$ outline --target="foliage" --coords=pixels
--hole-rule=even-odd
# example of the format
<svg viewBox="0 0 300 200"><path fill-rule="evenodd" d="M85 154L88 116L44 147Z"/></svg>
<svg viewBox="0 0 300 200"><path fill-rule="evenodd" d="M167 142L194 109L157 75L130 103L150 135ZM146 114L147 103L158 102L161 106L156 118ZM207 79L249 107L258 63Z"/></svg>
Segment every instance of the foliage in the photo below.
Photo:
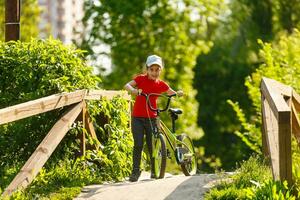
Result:
<svg viewBox="0 0 300 200"><path fill-rule="evenodd" d="M249 124L243 111L240 107L237 101L235 103L230 100L226 101L231 105L237 116L242 126L244 131L242 132L237 130L234 132L235 134L236 135L241 138L241 139L244 143L248 147L254 152L258 153L259 155L261 152L261 148L262 144L261 143L260 128L257 127L256 124L260 123L257 119L257 118L254 119L250 125L250 122ZM255 125L254 123L255 121Z"/></svg>
<svg viewBox="0 0 300 200"><path fill-rule="evenodd" d="M246 159L250 153L257 150L260 145L258 124L260 119L256 117L256 108L250 105L254 98L246 94L249 82L244 84L245 78L255 71L260 65L262 61L259 54L260 44L257 43L257 38L261 38L264 42L276 42L278 37L284 32L292 33L293 28L299 27L299 4L295 5L296 1L282 0L262 0L258 1L254 0L229 1L227 13L222 20L217 21L217 28L212 35L213 46L207 55L200 55L197 60L197 64L195 70L196 77L195 86L198 92L197 99L202 106L199 109L198 122L206 134L197 142L205 147L206 156L213 155L220 158L224 169L230 170L237 160ZM231 107L225 102L229 99L233 102L238 102L240 109L236 105L233 113ZM256 126L246 127L242 124L244 119L252 121L250 122ZM238 113L238 119L235 115L235 112L242 108L243 112ZM227 144L231 145L228 152ZM261 100L256 95L255 99ZM244 147L244 142L249 143ZM245 119L239 118L243 115Z"/></svg>
<svg viewBox="0 0 300 200"><path fill-rule="evenodd" d="M61 92L87 88L95 88L99 79L92 75L92 69L85 64L82 59L82 51L74 49L74 47L64 47L60 41L49 39L44 41L40 40L33 40L30 42L19 42L0 43L0 75L1 79L0 88L1 97L0 102L0 109L23 102ZM51 112L28 118L1 126L0 142L2 147L0 151L1 153L0 166L4 166L13 163L12 156L19 161L27 159L64 110L51 111Z"/></svg>
<svg viewBox="0 0 300 200"><path fill-rule="evenodd" d="M101 176L103 180L122 180L131 172L133 142L130 129L129 122L129 105L127 101L119 98L115 98L110 101L106 100L102 100L100 104L96 102L89 102L89 109L91 113L92 118L96 127L97 134L101 144L100 145L101 150L97 152L93 151L88 152L87 158L95 163L96 167L100 168ZM110 122L104 124L103 121Z"/></svg>
<svg viewBox="0 0 300 200"><path fill-rule="evenodd" d="M246 161L244 161L240 163L240 167L236 170L236 174L233 177L235 185L239 188L244 188L248 187L252 185L251 181L262 182L263 182L272 178L271 172L269 167L266 164L264 160L257 155L253 155Z"/></svg>
<svg viewBox="0 0 300 200"><path fill-rule="evenodd" d="M266 181L262 184L254 183L256 184L256 188L252 188L253 193L252 194L250 199L257 200L265 200L269 199L280 200L294 200L297 198L292 194L292 190L288 188L287 180L282 183L283 182L270 180L268 181Z"/></svg>
<svg viewBox="0 0 300 200"><path fill-rule="evenodd" d="M242 189L233 187L229 187L229 188L222 190L212 189L210 193L206 195L205 199L208 200L236 200L234 199L244 200L248 199L247 196L247 189Z"/></svg>
<svg viewBox="0 0 300 200"><path fill-rule="evenodd" d="M27 42L31 40L31 38L34 38L38 36L38 30L39 16L41 11L38 5L38 1L36 0L22 0L21 3L20 24L20 37L21 41L27 41ZM5 0L0 0L0 25L1 23L0 30L0 41L4 41L5 32L5 22L4 24L5 16Z"/></svg>
<svg viewBox="0 0 300 200"><path fill-rule="evenodd" d="M205 199L216 199L220 200L237 199L251 199L255 200L268 199L274 199L281 200L285 199L294 200L297 198L292 194L292 189L289 189L286 181L282 182L272 180L271 172L269 168L265 164L258 156L252 156L246 161L242 162L240 168L238 168L235 174L231 177L232 179L231 183L226 182L222 182L205 195Z"/></svg>
<svg viewBox="0 0 300 200"><path fill-rule="evenodd" d="M100 141L94 141L87 135L89 143L88 147L94 144L100 146L100 151L88 150L86 157L78 157L79 145L78 134L88 134L80 122L73 124L72 128L59 145L36 179L27 190L13 194L15 199L49 198L70 199L77 195L83 185L101 182L107 180L121 180L130 173L131 164L132 141L129 129L129 109L127 100L116 98L109 100L89 101L88 110L96 129L96 133ZM92 68L86 65L82 58L82 51L76 49L72 46L63 46L61 42L51 39L46 40L31 40L31 42L18 42L0 43L0 75L1 79L0 88L1 95L0 104L1 108L56 93L72 91L80 89L98 88L99 79L92 74ZM0 164L0 188L4 189L12 180L21 167L44 137L49 130L66 109L61 109L0 126L1 159ZM10 159L12 155L15 159Z"/></svg>
<svg viewBox="0 0 300 200"><path fill-rule="evenodd" d="M279 37L277 41L272 44L270 43L264 43L260 40L258 41L262 48L260 54L263 60L263 64L253 73L246 79L245 84L248 89L248 94L252 102L253 107L255 110L255 118L254 116L248 119L241 119L240 116L245 115L243 111L235 109L241 121L244 128L245 132L240 135L246 141L251 140L250 146L256 144L256 146L261 147L261 133L260 129L261 125L261 106L260 83L263 76L274 79L282 83L292 86L295 91L300 91L299 83L300 79L299 49L297 45L300 43L300 34L298 30L295 30L293 34L289 36L285 34L283 34Z"/></svg>
<svg viewBox="0 0 300 200"><path fill-rule="evenodd" d="M196 121L198 105L194 98L196 93L192 86L192 83L194 75L193 68L195 64L195 59L198 54L209 50L211 43L206 38L209 31L213 31L215 19L219 16L223 9L224 1L207 0L203 1L195 0L178 0L174 1L166 0L159 0L109 1L103 0L99 1L91 0L85 1L86 14L84 19L86 27L90 29L81 47L89 51L89 55L93 55L98 58L96 46L102 43L106 44L110 50L107 52L100 52L100 54L110 57L112 61L112 71L104 80L104 88L122 88L134 75L142 72L146 57L150 54L157 54L163 57L166 66L162 78L168 82L170 86L176 90L181 88L186 94L186 96L173 105L183 108L184 113L178 124L179 132L186 132L195 137L200 137L202 132L196 125Z"/></svg>
<svg viewBox="0 0 300 200"><path fill-rule="evenodd" d="M198 124L203 128L205 135L197 142L205 147L205 156L214 156L221 159L222 167L226 170L231 170L234 166L235 162L249 157L251 150L249 147L244 145L240 138L232 134L241 127L232 109L227 102L229 98L233 102L238 101L240 106L245 110L247 114L253 112L253 108L250 107L250 101L246 94L246 88L243 83L246 76L250 74L258 65L259 60L257 54L259 47L256 42L256 38L261 37L268 39L272 38L272 32L266 28L271 26L268 6L262 6L266 1L256 1L251 6L244 3L244 1L232 1L228 2L228 9L222 19L218 21L217 28L212 36L213 46L208 54L204 55L199 55L197 59L197 64L195 68L195 82L194 87L197 88L198 93L196 97L201 106L198 111ZM265 19L259 21L256 16ZM248 119L248 114L244 116Z"/></svg>
<svg viewBox="0 0 300 200"><path fill-rule="evenodd" d="M299 59L299 49L300 35L299 31L295 30L292 35L283 34L272 43L264 43L259 40L261 47L260 55L263 60L263 62L258 69L247 78L245 84L248 88L248 94L252 101L252 104L255 109L255 117L246 120L243 116L244 116L243 110L239 110L235 107L238 115L246 130L252 130L251 134L244 134L245 140L250 141L251 139L251 144L260 144L260 138L261 134L259 130L261 126L261 103L260 90L259 88L261 80L263 76L274 79L283 83L292 86L297 91L299 91L300 72ZM299 156L299 148L293 139L293 175L295 179L295 188L292 186L288 187L286 183L275 182L261 176L261 171L256 175L262 178L260 179L266 181L259 181L251 178L250 180L254 180L255 187L252 186L248 191L252 191L252 195L250 199L296 199L296 197L291 194L293 188L299 193L299 173L298 164ZM243 184L238 184L245 187L250 187L249 182L242 181ZM247 177L247 173L241 173L241 177L249 180ZM244 183L248 183L246 186Z"/></svg>

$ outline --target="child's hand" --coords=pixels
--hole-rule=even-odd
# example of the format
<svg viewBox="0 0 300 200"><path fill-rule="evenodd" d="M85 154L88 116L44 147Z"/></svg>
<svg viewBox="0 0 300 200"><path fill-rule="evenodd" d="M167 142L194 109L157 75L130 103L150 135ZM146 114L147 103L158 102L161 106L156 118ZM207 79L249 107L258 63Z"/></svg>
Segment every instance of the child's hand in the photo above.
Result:
<svg viewBox="0 0 300 200"><path fill-rule="evenodd" d="M136 95L140 95L142 93L142 89L134 89L132 92L132 94Z"/></svg>
<svg viewBox="0 0 300 200"><path fill-rule="evenodd" d="M181 90L179 90L176 92L178 97L180 97L184 95L183 91Z"/></svg>
<svg viewBox="0 0 300 200"><path fill-rule="evenodd" d="M142 93L142 89L138 89L138 95L141 95Z"/></svg>

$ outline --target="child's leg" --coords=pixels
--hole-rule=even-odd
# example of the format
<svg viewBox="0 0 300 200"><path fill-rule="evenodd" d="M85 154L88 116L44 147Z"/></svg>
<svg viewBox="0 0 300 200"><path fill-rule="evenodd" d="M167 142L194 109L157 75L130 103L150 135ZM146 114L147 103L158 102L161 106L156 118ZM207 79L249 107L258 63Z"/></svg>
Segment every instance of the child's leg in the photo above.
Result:
<svg viewBox="0 0 300 200"><path fill-rule="evenodd" d="M151 178L154 178L154 165L153 167L154 162L152 156L152 140L153 128L156 127L156 123L155 119L151 119L151 122L148 118L146 124L145 128L146 136L146 141L147 145L150 158L151 174Z"/></svg>
<svg viewBox="0 0 300 200"><path fill-rule="evenodd" d="M133 171L139 171L140 169L141 155L143 147L144 128L143 123L143 119L133 117L132 120L132 130L134 142L133 155Z"/></svg>

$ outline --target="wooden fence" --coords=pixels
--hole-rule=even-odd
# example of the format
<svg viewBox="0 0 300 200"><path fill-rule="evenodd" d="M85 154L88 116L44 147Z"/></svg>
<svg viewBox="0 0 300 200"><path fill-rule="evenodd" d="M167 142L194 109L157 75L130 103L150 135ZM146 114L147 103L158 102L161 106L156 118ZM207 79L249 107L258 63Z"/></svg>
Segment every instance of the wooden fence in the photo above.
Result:
<svg viewBox="0 0 300 200"><path fill-rule="evenodd" d="M262 118L263 128L262 133L263 151L265 155L270 158L274 180L287 180L290 185L292 182L292 165L291 142L291 135L293 134L300 145L300 130L298 114L300 111L300 97L291 87L271 79L263 77L261 84L261 92Z"/></svg>
<svg viewBox="0 0 300 200"><path fill-rule="evenodd" d="M74 92L57 94L20 104L2 109L0 109L0 125L39 114L66 106L70 106L69 110L58 120L21 169L20 171L5 190L2 196L8 196L18 189L25 188L28 186L37 175L48 159L69 130L76 119L82 121L85 128L90 135L95 139L97 138L92 122L86 108L85 100L98 100L102 98L111 99L116 96L120 96L130 101L130 96L124 91L87 90L80 90ZM81 153L85 154L85 134L81 134Z"/></svg>

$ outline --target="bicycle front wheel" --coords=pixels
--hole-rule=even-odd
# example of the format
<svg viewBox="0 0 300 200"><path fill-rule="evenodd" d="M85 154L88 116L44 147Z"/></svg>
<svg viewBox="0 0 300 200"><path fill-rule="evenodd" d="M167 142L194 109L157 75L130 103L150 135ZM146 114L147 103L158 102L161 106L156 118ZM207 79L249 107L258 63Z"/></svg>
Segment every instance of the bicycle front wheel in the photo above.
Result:
<svg viewBox="0 0 300 200"><path fill-rule="evenodd" d="M159 133L157 136L153 137L153 159L153 165L154 169L153 169L155 177L156 178L164 178L166 166L166 159L167 155L166 146L165 140L163 134Z"/></svg>
<svg viewBox="0 0 300 200"><path fill-rule="evenodd" d="M177 136L178 140L179 140L183 143L180 145L182 153L180 153L182 158L180 165L183 172L186 176L194 175L196 173L197 169L197 161L194 149L194 146L192 141L189 136L185 134L182 134Z"/></svg>

